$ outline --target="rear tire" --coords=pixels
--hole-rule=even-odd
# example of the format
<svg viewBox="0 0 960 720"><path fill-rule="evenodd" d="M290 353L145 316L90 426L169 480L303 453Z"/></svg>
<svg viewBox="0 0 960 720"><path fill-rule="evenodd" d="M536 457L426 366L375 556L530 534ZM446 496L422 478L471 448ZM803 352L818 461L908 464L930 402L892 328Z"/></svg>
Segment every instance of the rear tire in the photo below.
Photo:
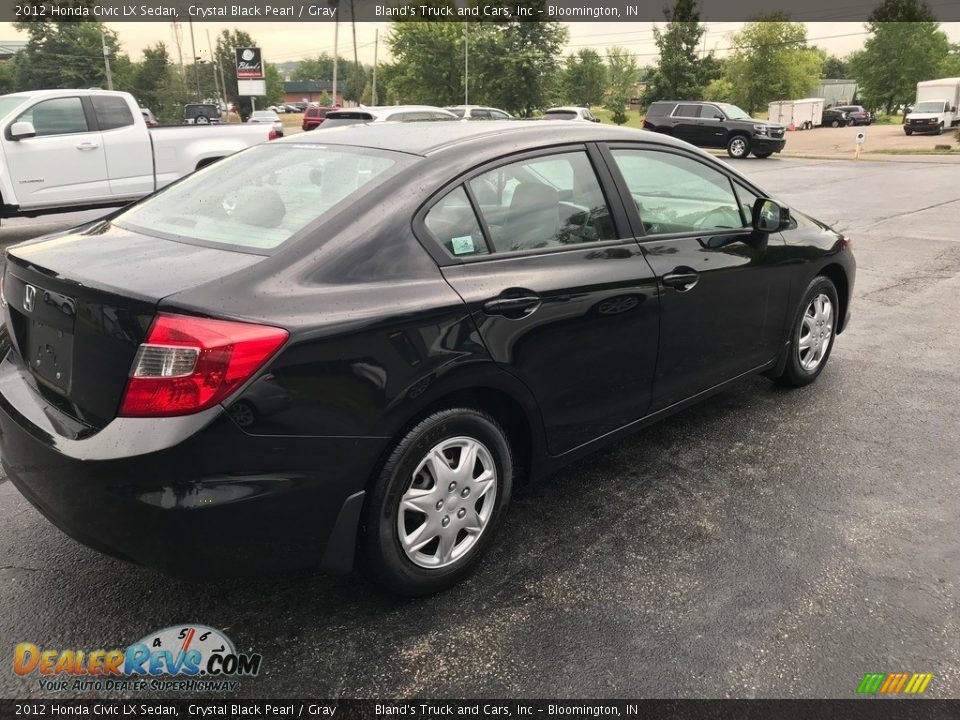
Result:
<svg viewBox="0 0 960 720"><path fill-rule="evenodd" d="M742 159L747 157L750 152L750 139L742 135L733 135L728 141L726 148L729 156L735 159Z"/></svg>
<svg viewBox="0 0 960 720"><path fill-rule="evenodd" d="M455 584L468 575L491 543L511 498L513 471L512 454L506 434L492 417L473 408L456 408L433 413L408 431L393 449L368 494L364 532L362 541L372 574L382 584L397 594L412 597L431 595ZM474 457L472 465L465 457Z"/></svg>
<svg viewBox="0 0 960 720"><path fill-rule="evenodd" d="M815 381L826 364L832 350L839 318L839 304L836 289L832 281L823 276L817 276L810 284L802 297L791 332L787 359L782 375L773 379L781 385L796 387L805 386Z"/></svg>

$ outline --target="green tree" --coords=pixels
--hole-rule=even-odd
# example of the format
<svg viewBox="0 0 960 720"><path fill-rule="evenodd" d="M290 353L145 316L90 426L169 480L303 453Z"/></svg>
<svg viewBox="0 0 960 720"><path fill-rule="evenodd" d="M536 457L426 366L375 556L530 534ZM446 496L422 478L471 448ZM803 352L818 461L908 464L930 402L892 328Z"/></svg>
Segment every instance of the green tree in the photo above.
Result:
<svg viewBox="0 0 960 720"><path fill-rule="evenodd" d="M215 49L215 57L223 72L226 86L224 90L227 99L240 114L242 118L246 119L252 111L252 102L250 96L239 96L236 72L236 62L235 49L242 47L257 47L255 40L245 31L235 29L231 30L223 30L217 38ZM194 77L189 71L186 76L188 81Z"/></svg>
<svg viewBox="0 0 960 720"><path fill-rule="evenodd" d="M808 96L818 86L824 60L822 51L806 46L806 26L802 23L789 22L783 13L775 13L744 25L743 29L733 37L731 56L725 61L724 76L732 88L732 100L748 112L754 112L765 107L771 100L792 99Z"/></svg>
<svg viewBox="0 0 960 720"><path fill-rule="evenodd" d="M829 55L824 62L822 70L822 77L829 79L846 79L850 77L850 69L848 60L834 55Z"/></svg>
<svg viewBox="0 0 960 720"><path fill-rule="evenodd" d="M143 60L136 66L134 74L132 92L142 106L148 107L159 117L166 99L164 96L165 92L170 64L167 48L163 42L159 42L154 45L145 48L143 52Z"/></svg>
<svg viewBox="0 0 960 720"><path fill-rule="evenodd" d="M557 22L520 21L512 19L504 22L471 24L471 49L475 46L473 38L476 26L486 29L476 44L479 54L477 65L478 93L471 89L471 97L509 111L523 117L531 117L535 111L555 102L562 94L562 69L560 54L569 37L567 26ZM545 0L534 0L523 4L532 9L536 18L538 10L545 10ZM470 66L474 66L472 49Z"/></svg>
<svg viewBox="0 0 960 720"><path fill-rule="evenodd" d="M450 105L464 102L464 24L453 22L394 22L386 42L394 59L393 71L390 75L390 87L403 102L439 105ZM471 35L487 31L483 25L477 24L469 29ZM471 37L471 45L475 45L476 37Z"/></svg>
<svg viewBox="0 0 960 720"><path fill-rule="evenodd" d="M275 64L265 62L266 98L267 105L279 105L283 103L285 94L283 84L283 77L279 69Z"/></svg>
<svg viewBox="0 0 960 720"><path fill-rule="evenodd" d="M567 57L563 75L563 87L565 99L577 105L591 106L601 104L603 100L606 86L606 67L603 59L598 52L592 49L581 49L576 55Z"/></svg>
<svg viewBox="0 0 960 720"><path fill-rule="evenodd" d="M653 34L659 53L658 63L650 79L644 98L646 104L659 100L669 99L702 100L704 88L708 82L718 76L715 62L711 56L700 57L700 43L707 29L700 21L700 15L697 0L677 0L673 7L663 10L668 22L662 31L654 25Z"/></svg>
<svg viewBox="0 0 960 720"><path fill-rule="evenodd" d="M628 119L626 108L636 84L638 73L638 68L635 57L629 52L623 48L615 47L607 50L608 91L604 106L611 114L611 118L618 126L626 123Z"/></svg>
<svg viewBox="0 0 960 720"><path fill-rule="evenodd" d="M960 43L951 45L949 54L944 58L939 75L942 77L960 77Z"/></svg>
<svg viewBox="0 0 960 720"><path fill-rule="evenodd" d="M116 89L123 87L125 80L124 74L130 66L129 59L120 54L120 44L116 34L101 23L84 21L59 22L47 21L27 21L14 23L16 29L27 34L27 46L15 55L14 61L16 69L16 88L24 90L63 88L107 87L101 33L110 54Z"/></svg>
<svg viewBox="0 0 960 720"><path fill-rule="evenodd" d="M886 0L872 12L866 27L871 33L862 50L852 57L851 66L860 86L859 93L866 104L875 107L883 107L891 114L897 106L909 104L915 98L916 84L920 81L938 77L944 60L949 55L949 43L929 7L923 0Z"/></svg>

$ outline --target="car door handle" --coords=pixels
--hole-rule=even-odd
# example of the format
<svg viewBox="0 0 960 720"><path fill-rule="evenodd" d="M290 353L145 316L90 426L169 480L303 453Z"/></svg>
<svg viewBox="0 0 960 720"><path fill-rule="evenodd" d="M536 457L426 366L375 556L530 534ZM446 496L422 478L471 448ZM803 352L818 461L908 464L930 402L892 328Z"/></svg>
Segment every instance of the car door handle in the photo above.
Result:
<svg viewBox="0 0 960 720"><path fill-rule="evenodd" d="M679 267L662 277L662 281L665 286L674 288L681 292L685 292L691 290L697 283L699 279L699 273L688 267Z"/></svg>
<svg viewBox="0 0 960 720"><path fill-rule="evenodd" d="M91 150L99 148L99 143L90 142L83 142L76 145L77 149L82 150Z"/></svg>
<svg viewBox="0 0 960 720"><path fill-rule="evenodd" d="M513 297L499 297L487 301L482 305L483 309L487 314L496 315L503 315L509 317L523 317L532 313L539 307L541 300L538 296L530 294Z"/></svg>

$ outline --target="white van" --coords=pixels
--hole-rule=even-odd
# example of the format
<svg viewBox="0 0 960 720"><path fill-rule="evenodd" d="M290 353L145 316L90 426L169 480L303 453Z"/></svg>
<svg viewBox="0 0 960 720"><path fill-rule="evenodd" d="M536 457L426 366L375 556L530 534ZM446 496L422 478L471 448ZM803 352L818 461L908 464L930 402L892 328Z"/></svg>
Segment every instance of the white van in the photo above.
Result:
<svg viewBox="0 0 960 720"><path fill-rule="evenodd" d="M916 133L930 133L941 134L943 130L960 123L958 108L960 104L960 78L945 78L921 82L917 86L917 96L911 111L905 118L904 131L907 136Z"/></svg>

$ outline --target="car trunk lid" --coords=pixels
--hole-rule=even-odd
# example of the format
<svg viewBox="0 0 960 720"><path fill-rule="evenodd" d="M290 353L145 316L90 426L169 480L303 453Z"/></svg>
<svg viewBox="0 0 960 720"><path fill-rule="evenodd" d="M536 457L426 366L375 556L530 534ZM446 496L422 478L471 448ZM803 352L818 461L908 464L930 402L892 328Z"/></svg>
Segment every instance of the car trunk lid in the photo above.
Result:
<svg viewBox="0 0 960 720"><path fill-rule="evenodd" d="M237 272L261 260L261 256L192 245L134 233L102 221L81 231L40 239L9 248L3 286L6 319L14 347L36 381L38 391L67 414L97 429L116 416L136 351L146 335L162 298Z"/></svg>

